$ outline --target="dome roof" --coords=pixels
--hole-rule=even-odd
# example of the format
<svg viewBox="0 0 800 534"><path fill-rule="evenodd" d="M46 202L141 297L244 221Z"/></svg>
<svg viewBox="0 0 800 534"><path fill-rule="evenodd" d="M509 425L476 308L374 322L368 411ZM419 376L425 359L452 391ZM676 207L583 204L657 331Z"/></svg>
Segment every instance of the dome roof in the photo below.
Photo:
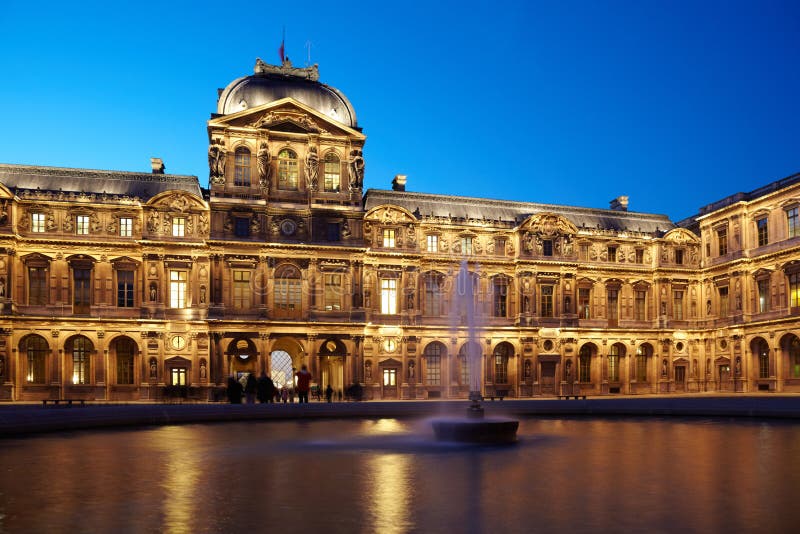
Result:
<svg viewBox="0 0 800 534"><path fill-rule="evenodd" d="M355 112L349 100L339 90L318 81L317 65L306 68L293 68L287 59L282 66L268 65L257 59L254 75L239 78L230 83L219 95L217 113L223 115L234 113L253 108L288 97L292 98L351 128L358 128Z"/></svg>

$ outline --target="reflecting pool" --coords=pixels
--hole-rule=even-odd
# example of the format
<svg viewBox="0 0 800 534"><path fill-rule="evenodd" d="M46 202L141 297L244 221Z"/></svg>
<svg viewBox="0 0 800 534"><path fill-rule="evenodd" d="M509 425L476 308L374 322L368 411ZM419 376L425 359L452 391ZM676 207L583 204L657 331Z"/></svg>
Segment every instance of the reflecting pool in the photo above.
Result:
<svg viewBox="0 0 800 534"><path fill-rule="evenodd" d="M785 532L798 530L796 514L800 477L800 425L795 423L686 419L521 419L518 444L510 447L476 447L435 442L429 422L391 419L258 422L172 426L136 430L89 432L0 440L0 532L308 532L389 533L412 532L676 532Z"/></svg>

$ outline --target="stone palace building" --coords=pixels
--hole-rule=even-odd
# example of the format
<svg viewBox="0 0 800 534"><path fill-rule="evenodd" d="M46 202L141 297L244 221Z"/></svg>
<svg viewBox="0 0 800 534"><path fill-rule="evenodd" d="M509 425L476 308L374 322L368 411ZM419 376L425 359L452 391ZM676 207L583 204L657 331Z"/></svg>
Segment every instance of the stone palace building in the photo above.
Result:
<svg viewBox="0 0 800 534"><path fill-rule="evenodd" d="M800 391L800 174L702 206L696 216L676 223L664 216L627 211L627 197L618 197L607 210L406 192L406 176L397 175L390 190L363 190L365 138L352 105L340 91L319 82L317 67L269 66L258 59L254 74L235 80L219 93L216 111L208 122L209 183L206 190L195 176L165 174L161 160L152 158L152 174L0 164L0 400L80 399L114 401L157 400L174 394L204 400L218 400L229 376L267 371L279 385L291 383L293 369L307 363L316 385L341 390L357 381L370 399L467 398L470 381L469 354L479 354L482 394L524 398L561 394L614 395L719 391L742 392ZM466 318L464 298L474 299L475 319Z"/></svg>

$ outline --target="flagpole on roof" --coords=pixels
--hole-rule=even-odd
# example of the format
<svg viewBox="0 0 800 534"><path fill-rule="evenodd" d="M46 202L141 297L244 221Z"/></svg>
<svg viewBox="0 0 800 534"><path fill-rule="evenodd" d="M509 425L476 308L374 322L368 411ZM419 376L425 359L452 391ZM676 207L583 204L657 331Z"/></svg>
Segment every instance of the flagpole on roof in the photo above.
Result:
<svg viewBox="0 0 800 534"><path fill-rule="evenodd" d="M281 60L281 64L282 66L285 61L285 25L283 28L282 37L282 41L280 46L278 50L280 59Z"/></svg>

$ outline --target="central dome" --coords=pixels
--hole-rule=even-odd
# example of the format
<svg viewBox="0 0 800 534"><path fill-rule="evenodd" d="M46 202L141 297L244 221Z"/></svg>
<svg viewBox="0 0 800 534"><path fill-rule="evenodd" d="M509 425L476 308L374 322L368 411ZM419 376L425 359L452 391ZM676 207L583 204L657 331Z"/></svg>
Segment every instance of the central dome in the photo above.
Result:
<svg viewBox="0 0 800 534"><path fill-rule="evenodd" d="M317 65L305 68L294 68L287 59L282 66L268 65L257 58L254 75L239 78L230 83L219 95L217 111L218 115L227 115L256 107L289 97L318 111L330 118L349 127L358 129L355 112L349 100L337 89L317 81L318 75Z"/></svg>

